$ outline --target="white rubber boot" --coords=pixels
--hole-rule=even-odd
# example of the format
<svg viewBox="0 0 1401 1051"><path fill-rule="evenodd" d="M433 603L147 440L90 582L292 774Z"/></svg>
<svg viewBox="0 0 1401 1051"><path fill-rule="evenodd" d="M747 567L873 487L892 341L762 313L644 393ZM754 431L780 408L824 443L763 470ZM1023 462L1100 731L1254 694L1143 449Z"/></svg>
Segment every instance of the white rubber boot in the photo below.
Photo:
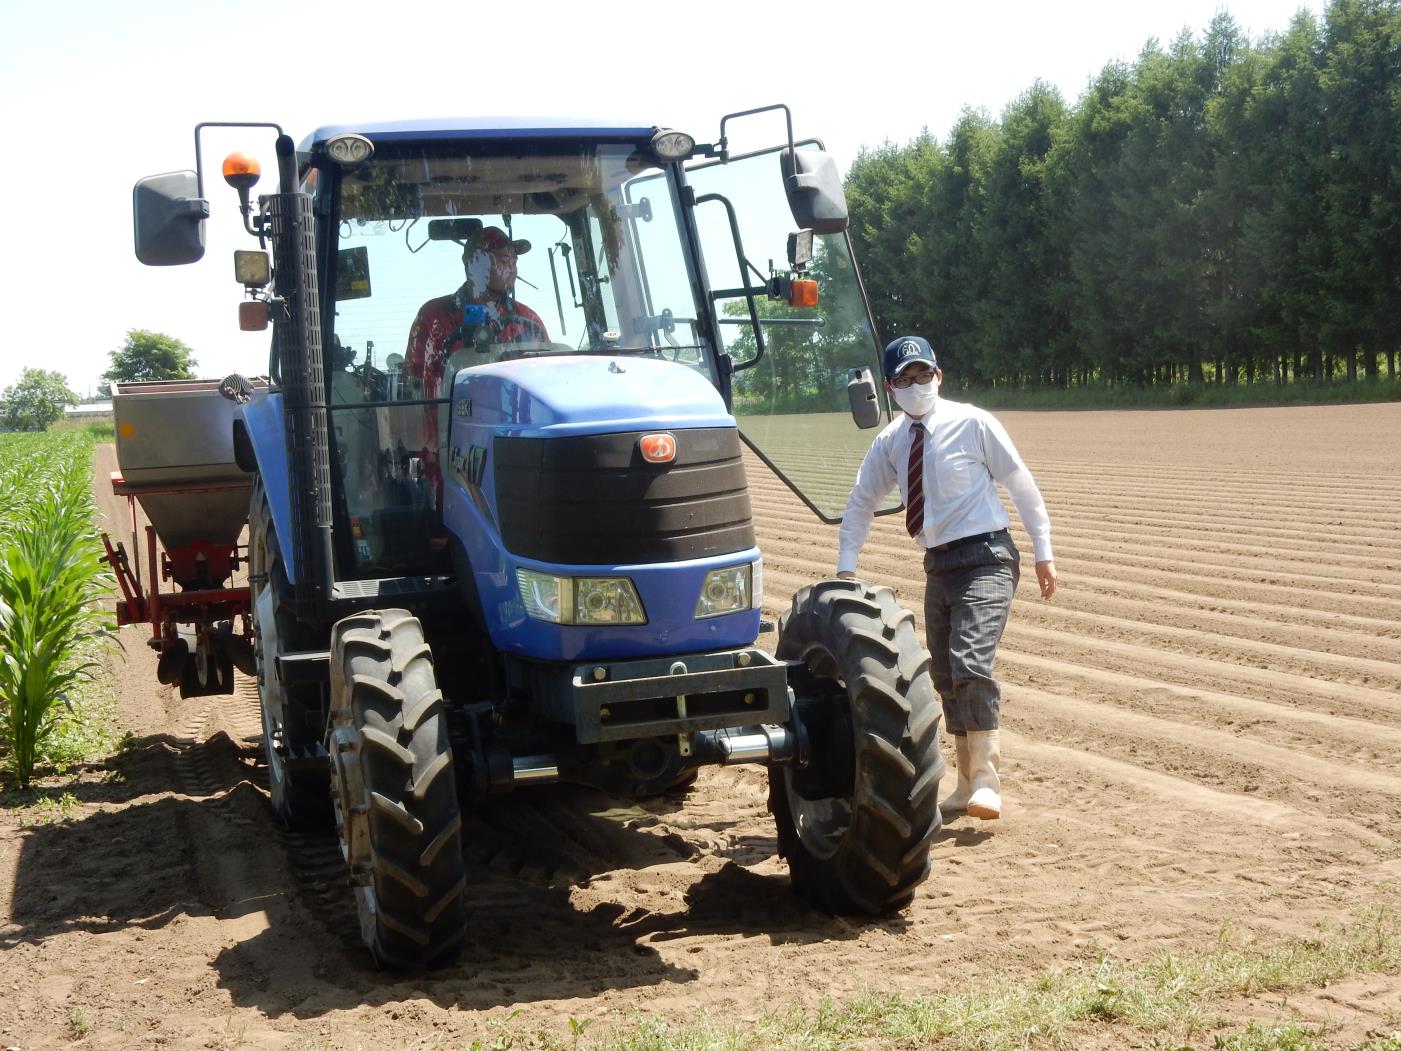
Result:
<svg viewBox="0 0 1401 1051"><path fill-rule="evenodd" d="M957 786L954 792L938 804L942 816L946 817L966 811L973 790L970 774L970 758L968 738L962 735L954 735L957 776Z"/></svg>
<svg viewBox="0 0 1401 1051"><path fill-rule="evenodd" d="M970 759L970 774L972 789L966 808L969 815L985 820L998 819L1001 813L1000 782L998 771L1000 764L999 730L985 731L970 731L967 736Z"/></svg>

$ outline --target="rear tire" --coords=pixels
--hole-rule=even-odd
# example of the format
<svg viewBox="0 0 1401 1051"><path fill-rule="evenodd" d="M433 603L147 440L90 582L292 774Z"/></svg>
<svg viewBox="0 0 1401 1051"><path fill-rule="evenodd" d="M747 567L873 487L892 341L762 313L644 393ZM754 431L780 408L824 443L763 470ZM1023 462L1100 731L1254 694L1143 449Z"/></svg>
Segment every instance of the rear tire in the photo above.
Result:
<svg viewBox="0 0 1401 1051"><path fill-rule="evenodd" d="M271 648L278 653L317 648L308 630L295 619L292 595L261 477L255 477L251 488L249 558L251 616L254 633L254 651L272 807L279 821L287 827L311 830L329 828L332 816L329 768L308 770L286 764L293 752L313 752L323 743L325 730L320 688L312 685L282 685L280 705L269 686L274 670L265 666L264 639L270 636ZM272 616L267 624L259 616L259 600L266 588L271 588Z"/></svg>
<svg viewBox="0 0 1401 1051"><path fill-rule="evenodd" d="M770 808L777 822L779 853L788 860L795 891L830 913L884 915L905 907L929 872L931 844L941 825L937 791L944 767L939 748L940 707L931 682L929 654L915 632L913 613L901 608L891 590L852 580L831 580L801 589L780 621L777 657L801 662L826 689L806 701L822 731L808 736L825 744L814 749L813 762L843 769L849 760L855 765L833 775L820 769L810 773L783 766L770 766Z"/></svg>
<svg viewBox="0 0 1401 1051"><path fill-rule="evenodd" d="M334 793L342 851L351 869L363 939L380 965L396 967L434 967L450 962L460 954L466 930L465 875L460 812L451 750L432 658L419 621L403 609L357 613L338 622L332 632L332 719L331 738Z"/></svg>

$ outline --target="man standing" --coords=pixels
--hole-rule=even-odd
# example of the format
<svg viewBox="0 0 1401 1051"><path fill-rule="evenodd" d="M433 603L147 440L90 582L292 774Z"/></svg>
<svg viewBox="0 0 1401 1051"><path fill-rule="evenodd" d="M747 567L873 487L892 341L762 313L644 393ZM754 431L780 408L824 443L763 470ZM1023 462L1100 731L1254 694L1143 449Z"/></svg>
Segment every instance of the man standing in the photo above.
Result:
<svg viewBox="0 0 1401 1051"><path fill-rule="evenodd" d="M885 347L883 364L887 391L904 412L874 439L861 465L849 497L839 535L838 577L852 578L878 503L897 484L906 507L905 526L924 551L926 641L931 654L934 684L942 700L946 729L954 735L958 776L956 792L939 803L944 816L964 812L982 819L996 819L1001 814L999 724L1000 690L992 675L996 649L1003 631L1020 574L1020 555L1006 528L1010 522L993 483L1006 488L1032 540L1041 597L1049 600L1057 588L1048 516L1038 488L1002 425L984 410L938 397L942 376L930 344L919 336L902 336Z"/></svg>

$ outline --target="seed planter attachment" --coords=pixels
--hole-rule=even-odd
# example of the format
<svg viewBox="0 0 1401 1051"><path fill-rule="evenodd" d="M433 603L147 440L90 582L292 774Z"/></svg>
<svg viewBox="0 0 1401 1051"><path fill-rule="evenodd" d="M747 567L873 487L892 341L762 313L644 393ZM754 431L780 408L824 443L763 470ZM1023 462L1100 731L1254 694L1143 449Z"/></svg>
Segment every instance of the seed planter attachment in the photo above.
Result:
<svg viewBox="0 0 1401 1051"><path fill-rule="evenodd" d="M123 596L116 605L117 624L150 623L153 632L147 643L161 655L156 675L163 684L178 685L184 697L233 692L233 668L254 675L249 587L231 583L235 574L247 561L246 545L239 542L247 517L250 481L233 460L232 425L241 408L219 394L216 381L169 381L119 385L113 397L119 470L110 476L114 494L127 497L131 524L131 554L104 534L105 560L113 569ZM144 581L136 509L139 502L151 524L145 527L146 572ZM255 394L266 393L266 384L254 383Z"/></svg>

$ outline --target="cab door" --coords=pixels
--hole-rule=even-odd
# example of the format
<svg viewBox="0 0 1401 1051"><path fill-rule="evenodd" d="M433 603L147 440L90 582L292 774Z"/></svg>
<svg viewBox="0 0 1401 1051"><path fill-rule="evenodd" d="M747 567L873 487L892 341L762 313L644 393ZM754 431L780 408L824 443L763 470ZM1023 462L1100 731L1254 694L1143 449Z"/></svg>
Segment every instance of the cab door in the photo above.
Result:
<svg viewBox="0 0 1401 1051"><path fill-rule="evenodd" d="M723 348L733 360L732 405L743 439L825 523L839 523L855 473L872 439L892 417L883 387L876 333L846 231L812 235L811 260L796 276L789 264L789 237L799 229L785 189L785 145L727 159L688 164L684 175L693 193L692 208ZM794 306L769 294L794 276L816 281L818 294L816 306ZM868 402L866 428L857 427L848 386L854 375L867 384L858 389L858 399ZM898 491L887 500L882 512L899 508ZM822 150L817 142L797 143L797 150Z"/></svg>

